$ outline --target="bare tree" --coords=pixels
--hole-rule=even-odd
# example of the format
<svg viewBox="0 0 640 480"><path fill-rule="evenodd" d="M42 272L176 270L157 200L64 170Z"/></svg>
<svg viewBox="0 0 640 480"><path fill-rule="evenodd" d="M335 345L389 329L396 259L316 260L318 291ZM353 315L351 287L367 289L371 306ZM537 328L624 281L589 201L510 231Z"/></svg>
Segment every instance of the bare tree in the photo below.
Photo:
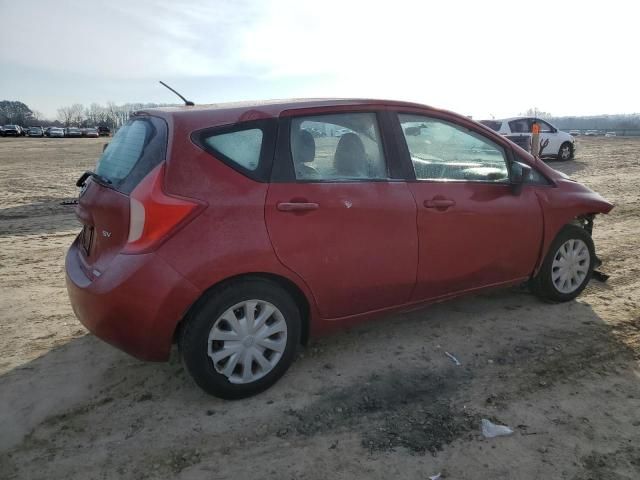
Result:
<svg viewBox="0 0 640 480"><path fill-rule="evenodd" d="M542 111L537 108L538 107L532 107L534 108L529 108L523 115L521 112L520 116L532 117L536 118L545 119L549 119L553 117L552 113Z"/></svg>
<svg viewBox="0 0 640 480"><path fill-rule="evenodd" d="M82 122L84 119L84 108L82 104L74 104L69 108L71 108L72 114L72 121L76 126L80 126Z"/></svg>
<svg viewBox="0 0 640 480"><path fill-rule="evenodd" d="M57 109L58 119L63 123L65 127L68 127L71 123L73 119L74 114L71 108L72 107L61 107Z"/></svg>

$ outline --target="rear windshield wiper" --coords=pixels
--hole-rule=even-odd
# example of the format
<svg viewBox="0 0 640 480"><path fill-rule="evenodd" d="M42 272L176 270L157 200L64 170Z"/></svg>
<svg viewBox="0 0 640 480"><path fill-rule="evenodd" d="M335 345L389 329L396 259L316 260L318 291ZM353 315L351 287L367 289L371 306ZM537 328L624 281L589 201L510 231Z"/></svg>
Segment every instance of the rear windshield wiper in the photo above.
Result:
<svg viewBox="0 0 640 480"><path fill-rule="evenodd" d="M85 171L78 179L75 186L80 187L84 186L85 182L86 182L87 178L91 177L95 179L99 183L106 185L112 184L112 181L107 178L92 171Z"/></svg>

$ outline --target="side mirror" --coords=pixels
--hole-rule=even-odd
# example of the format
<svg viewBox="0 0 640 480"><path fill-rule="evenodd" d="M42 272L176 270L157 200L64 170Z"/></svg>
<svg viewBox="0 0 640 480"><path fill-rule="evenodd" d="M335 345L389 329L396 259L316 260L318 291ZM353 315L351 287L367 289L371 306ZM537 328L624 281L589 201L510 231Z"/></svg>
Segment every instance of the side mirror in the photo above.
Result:
<svg viewBox="0 0 640 480"><path fill-rule="evenodd" d="M511 167L510 178L510 182L513 194L516 195L520 194L523 186L529 178L531 173L531 168L529 165L519 162L512 162Z"/></svg>
<svg viewBox="0 0 640 480"><path fill-rule="evenodd" d="M105 143L103 146L103 147L102 151L104 152L108 146L109 144L110 143Z"/></svg>

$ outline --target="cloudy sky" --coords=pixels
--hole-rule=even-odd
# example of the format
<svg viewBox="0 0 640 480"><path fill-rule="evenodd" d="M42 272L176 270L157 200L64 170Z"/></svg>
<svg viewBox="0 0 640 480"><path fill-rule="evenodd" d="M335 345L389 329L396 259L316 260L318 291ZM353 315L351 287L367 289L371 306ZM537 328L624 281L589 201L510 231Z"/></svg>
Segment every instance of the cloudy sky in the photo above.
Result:
<svg viewBox="0 0 640 480"><path fill-rule="evenodd" d="M479 118L515 115L533 106L558 115L640 112L640 73L638 29L640 6L637 1L455 1L437 2L396 0L392 1L300 0L241 1L111 0L104 2L27 0L0 0L0 99L20 100L53 119L59 106L73 103L176 102L175 97L156 82L162 79L197 103L270 98L334 96L405 99L446 108Z"/></svg>

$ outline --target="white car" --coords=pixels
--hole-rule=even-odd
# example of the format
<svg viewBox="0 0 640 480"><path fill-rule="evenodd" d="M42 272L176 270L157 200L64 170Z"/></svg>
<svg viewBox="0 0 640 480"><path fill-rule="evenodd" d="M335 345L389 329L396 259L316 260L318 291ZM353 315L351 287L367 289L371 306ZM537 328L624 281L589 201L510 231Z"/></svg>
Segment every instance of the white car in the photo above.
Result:
<svg viewBox="0 0 640 480"><path fill-rule="evenodd" d="M605 135L605 137L615 137L617 136L616 132L606 132Z"/></svg>
<svg viewBox="0 0 640 480"><path fill-rule="evenodd" d="M49 137L63 137L65 136L64 129L56 127L54 127L49 130Z"/></svg>
<svg viewBox="0 0 640 480"><path fill-rule="evenodd" d="M500 120L484 120L479 122L503 135L513 137L530 137L532 125L535 120L540 125L540 129L541 144L548 140L548 145L543 149L541 157L555 157L561 160L568 160L574 157L576 146L575 138L568 133L559 130L549 123L543 120L530 117L516 117Z"/></svg>

